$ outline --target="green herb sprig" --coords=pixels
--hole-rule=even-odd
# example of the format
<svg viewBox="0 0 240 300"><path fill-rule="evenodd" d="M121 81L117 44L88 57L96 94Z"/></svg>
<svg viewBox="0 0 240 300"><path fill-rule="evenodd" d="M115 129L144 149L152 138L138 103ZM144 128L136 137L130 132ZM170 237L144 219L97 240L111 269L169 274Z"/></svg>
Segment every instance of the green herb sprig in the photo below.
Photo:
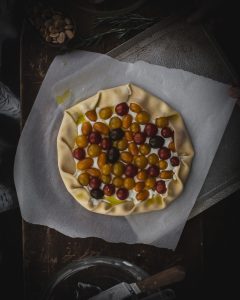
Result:
<svg viewBox="0 0 240 300"><path fill-rule="evenodd" d="M119 39L124 40L128 38L131 34L140 32L151 26L157 22L160 21L160 17L147 18L149 17L144 17L138 14L126 14L127 15L101 17L98 17L94 25L93 30L100 29L103 27L110 27L111 29L101 32L94 34L91 36L82 39L81 46L87 46L96 45L100 43L104 38L110 35L114 35Z"/></svg>

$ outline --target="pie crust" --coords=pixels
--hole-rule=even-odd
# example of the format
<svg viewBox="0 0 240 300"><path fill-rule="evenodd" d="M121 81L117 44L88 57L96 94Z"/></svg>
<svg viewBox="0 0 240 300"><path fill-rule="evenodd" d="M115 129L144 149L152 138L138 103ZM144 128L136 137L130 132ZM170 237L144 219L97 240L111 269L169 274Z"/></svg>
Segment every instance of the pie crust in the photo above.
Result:
<svg viewBox="0 0 240 300"><path fill-rule="evenodd" d="M88 210L97 213L115 216L122 216L139 213L144 213L163 209L178 197L183 190L187 178L189 174L194 153L193 147L189 136L181 115L162 100L146 91L132 84L124 85L100 91L95 95L85 100L80 101L75 105L65 111L58 135L57 141L58 166L61 177L68 191L76 201ZM122 201L122 204L113 205L104 201L100 201L96 204L93 204L89 191L80 184L75 176L76 172L76 164L72 154L78 132L78 125L79 117L89 111L97 108L101 108L109 106L114 106L123 102L136 102L148 112L153 120L159 117L168 117L170 125L174 130L174 138L176 150L181 163L176 169L174 179L169 183L166 195L157 195L152 198L136 204L132 201Z"/></svg>

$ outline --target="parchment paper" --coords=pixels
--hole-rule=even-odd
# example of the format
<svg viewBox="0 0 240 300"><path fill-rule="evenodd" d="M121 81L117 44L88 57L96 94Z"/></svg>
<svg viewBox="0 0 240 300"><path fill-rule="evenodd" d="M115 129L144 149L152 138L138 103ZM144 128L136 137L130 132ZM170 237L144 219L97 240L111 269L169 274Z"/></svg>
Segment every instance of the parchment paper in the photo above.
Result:
<svg viewBox="0 0 240 300"><path fill-rule="evenodd" d="M46 225L72 237L85 237L94 236L113 242L140 243L146 243L161 247L175 249L185 223L203 184L233 109L235 101L228 96L227 91L229 86L182 70L170 69L150 64L140 61L133 64L120 62L107 56L88 52L79 51L62 56L56 57L50 67L41 87L20 139L15 160L14 177L22 216L26 221L36 224ZM124 217L115 217L100 215L87 211L77 203L67 191L60 177L57 164L56 138L62 119L64 110L77 102L95 94L99 90L125 84L130 82L138 85L167 102L183 116L195 149L195 157L193 161L192 170L182 195L166 209L162 211ZM71 97L62 104L57 104L55 97L70 89Z"/></svg>

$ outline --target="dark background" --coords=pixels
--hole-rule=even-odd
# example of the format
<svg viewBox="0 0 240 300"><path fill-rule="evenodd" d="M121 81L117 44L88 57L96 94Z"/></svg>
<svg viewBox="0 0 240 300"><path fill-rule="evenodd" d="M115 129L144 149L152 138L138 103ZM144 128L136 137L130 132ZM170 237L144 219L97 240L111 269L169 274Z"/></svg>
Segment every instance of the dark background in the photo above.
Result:
<svg viewBox="0 0 240 300"><path fill-rule="evenodd" d="M233 299L233 295L238 292L238 284L237 280L238 274L234 277L233 272L237 270L237 265L239 261L238 250L240 221L238 208L240 199L240 193L238 192L212 207L203 213L204 219L203 225L204 245L204 270L203 275L199 280L199 284L195 287L196 291L195 299L218 299L222 298ZM240 19L236 1L166 1L149 1L149 8L152 2L159 2L159 5L167 15L173 13L184 13L188 18L191 14L193 21L200 17L201 21L209 24L218 42L238 74L240 74L240 61L239 56L240 52L239 37ZM0 299L23 299L23 289L24 285L23 281L22 264L22 247L21 216L18 208L0 214ZM0 72L0 80L6 84L14 93L19 98L20 82L19 74L20 66L19 62L21 25L25 15L25 1L9 1L13 4L11 21L15 28L17 34L15 38L5 40L2 46L2 64ZM12 144L16 146L19 136L20 128L18 123L12 122L9 118L3 117L0 112L0 135L2 136ZM2 155L0 167L0 181L13 186L12 170L14 158L15 147L11 151ZM0 34L5 29L0 27Z"/></svg>

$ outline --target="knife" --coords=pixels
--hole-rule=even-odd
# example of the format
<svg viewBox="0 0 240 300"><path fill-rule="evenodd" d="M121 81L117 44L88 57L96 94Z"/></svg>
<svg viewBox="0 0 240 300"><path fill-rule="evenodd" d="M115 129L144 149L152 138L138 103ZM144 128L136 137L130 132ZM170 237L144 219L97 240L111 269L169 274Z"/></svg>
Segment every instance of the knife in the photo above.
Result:
<svg viewBox="0 0 240 300"><path fill-rule="evenodd" d="M122 300L135 295L135 296L141 293L155 290L183 280L185 276L185 272L182 266L174 266L158 273L143 280L135 283L130 283L122 282L104 291L88 299L91 300Z"/></svg>

